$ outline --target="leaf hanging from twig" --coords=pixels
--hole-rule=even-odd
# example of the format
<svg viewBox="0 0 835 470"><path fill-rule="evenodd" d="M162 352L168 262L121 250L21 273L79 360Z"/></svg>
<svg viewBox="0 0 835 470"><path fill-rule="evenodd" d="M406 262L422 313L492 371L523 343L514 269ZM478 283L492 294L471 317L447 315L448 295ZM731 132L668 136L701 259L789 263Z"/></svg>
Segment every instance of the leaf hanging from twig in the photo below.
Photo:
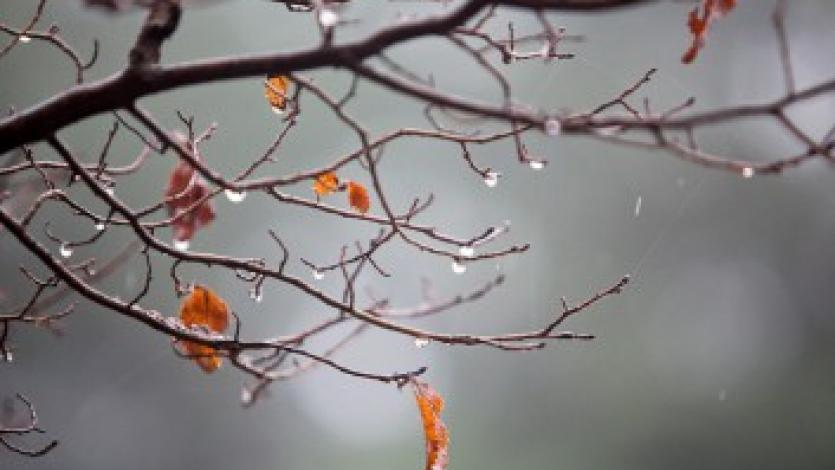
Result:
<svg viewBox="0 0 835 470"><path fill-rule="evenodd" d="M279 113L285 110L287 105L287 98L290 81L288 77L283 75L269 75L265 82L265 95L268 102L274 111Z"/></svg>
<svg viewBox="0 0 835 470"><path fill-rule="evenodd" d="M365 187L359 183L352 181L348 181L347 186L348 198L350 206L357 211L363 214L367 213L370 207L370 201L368 193Z"/></svg>
<svg viewBox="0 0 835 470"><path fill-rule="evenodd" d="M412 379L412 385L422 422L426 441L426 470L444 470L448 463L449 438L447 429L440 417L444 404L443 397L428 384L417 379Z"/></svg>
<svg viewBox="0 0 835 470"><path fill-rule="evenodd" d="M693 39L691 45L682 57L682 62L688 64L693 62L696 58L701 48L704 47L705 39L712 22L725 15L736 6L736 0L702 0L702 12L700 16L698 7L693 9L689 14L687 24Z"/></svg>
<svg viewBox="0 0 835 470"><path fill-rule="evenodd" d="M198 285L194 287L192 291L184 300L179 311L179 318L186 327L201 326L218 333L223 332L228 327L229 317L229 311L225 302L210 289ZM213 372L219 368L222 361L214 348L199 343L188 341L181 341L182 346L186 353L190 357L207 373Z"/></svg>

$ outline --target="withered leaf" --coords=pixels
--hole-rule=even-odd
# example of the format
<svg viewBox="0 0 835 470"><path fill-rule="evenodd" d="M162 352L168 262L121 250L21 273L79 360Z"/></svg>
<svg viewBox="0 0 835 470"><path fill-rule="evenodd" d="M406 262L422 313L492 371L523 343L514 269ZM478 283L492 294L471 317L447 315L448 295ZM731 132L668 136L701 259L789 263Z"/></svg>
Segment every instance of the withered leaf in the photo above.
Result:
<svg viewBox="0 0 835 470"><path fill-rule="evenodd" d="M265 95L268 102L275 112L279 112L285 110L287 105L287 99L290 80L287 76L277 74L268 76L265 82Z"/></svg>
<svg viewBox="0 0 835 470"><path fill-rule="evenodd" d="M443 470L447 467L448 461L449 439L447 428L440 417L444 404L443 398L429 384L413 378L412 383L414 393L422 421L426 442L426 461L425 470Z"/></svg>
<svg viewBox="0 0 835 470"><path fill-rule="evenodd" d="M339 188L339 180L337 176L334 172L326 172L319 175L313 183L313 189L317 196L324 196L334 192Z"/></svg>
<svg viewBox="0 0 835 470"><path fill-rule="evenodd" d="M185 326L202 326L214 332L223 332L228 327L229 317L229 311L225 302L210 289L199 285L194 287L191 293L186 297L181 306L179 312L180 319ZM201 368L204 372L209 373L213 372L219 368L222 361L214 348L190 341L182 341L181 344L187 355L191 357Z"/></svg>
<svg viewBox="0 0 835 470"><path fill-rule="evenodd" d="M348 198L350 206L358 212L363 214L367 213L370 207L370 201L368 193L365 187L359 183L352 181L348 181L347 186Z"/></svg>
<svg viewBox="0 0 835 470"><path fill-rule="evenodd" d="M198 229L207 225L215 218L215 213L209 198L200 203L210 192L208 185L194 170L187 162L181 160L174 168L169 178L169 182L165 192L166 199L165 203L169 216L176 217L172 224L175 240L190 240Z"/></svg>
<svg viewBox="0 0 835 470"><path fill-rule="evenodd" d="M696 58L699 52L704 46L706 37L712 22L725 15L736 6L736 0L702 0L701 11L701 15L698 7L689 12L687 24L690 31L693 37L691 45L682 56L682 62L688 64L693 62Z"/></svg>

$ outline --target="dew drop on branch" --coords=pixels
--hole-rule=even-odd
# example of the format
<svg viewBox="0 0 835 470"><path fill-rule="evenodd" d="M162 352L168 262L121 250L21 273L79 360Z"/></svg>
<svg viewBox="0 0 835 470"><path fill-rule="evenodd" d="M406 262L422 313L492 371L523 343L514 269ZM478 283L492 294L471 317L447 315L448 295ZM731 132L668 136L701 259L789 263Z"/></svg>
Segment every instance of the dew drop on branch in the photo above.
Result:
<svg viewBox="0 0 835 470"><path fill-rule="evenodd" d="M499 173L493 171L489 171L486 175L483 180L486 186L491 187L491 188L496 186L498 182L499 174Z"/></svg>
<svg viewBox="0 0 835 470"><path fill-rule="evenodd" d="M60 255L65 258L69 258L73 254L73 250L71 246L65 243L60 245L59 250Z"/></svg>
<svg viewBox="0 0 835 470"><path fill-rule="evenodd" d="M466 257L473 257L475 252L473 247L469 246L461 246L459 250L460 255Z"/></svg>
<svg viewBox="0 0 835 470"><path fill-rule="evenodd" d="M459 275L465 273L467 269L466 265L463 264L456 260L454 261L453 261L451 266L454 273Z"/></svg>
<svg viewBox="0 0 835 470"><path fill-rule="evenodd" d="M104 222L100 221L98 222L96 222L94 226L97 231L102 231L105 229L105 225Z"/></svg>
<svg viewBox="0 0 835 470"><path fill-rule="evenodd" d="M312 273L314 279L316 280L320 280L324 279L325 276L323 272L316 269L314 269Z"/></svg>
<svg viewBox="0 0 835 470"><path fill-rule="evenodd" d="M19 40L20 42L25 44L30 42L32 38L29 36L24 34L19 36Z"/></svg>
<svg viewBox="0 0 835 470"><path fill-rule="evenodd" d="M245 199L246 195L246 191L240 191L240 192L228 189L227 188L224 192L228 200L233 203L240 203Z"/></svg>
<svg viewBox="0 0 835 470"><path fill-rule="evenodd" d="M257 288L254 288L250 289L249 294L250 299L257 303L260 303L263 299L263 293L261 289Z"/></svg>
<svg viewBox="0 0 835 470"><path fill-rule="evenodd" d="M755 172L754 168L750 167L744 167L741 172L744 179L745 178L751 178L754 176Z"/></svg>
<svg viewBox="0 0 835 470"><path fill-rule="evenodd" d="M562 130L561 122L555 118L550 118L545 121L545 131L547 135L555 137L560 135Z"/></svg>
<svg viewBox="0 0 835 470"><path fill-rule="evenodd" d="M323 8L320 12L318 17L319 21L323 27L328 28L335 26L339 22L339 17L337 13L332 10L327 8Z"/></svg>
<svg viewBox="0 0 835 470"><path fill-rule="evenodd" d="M179 251L187 251L189 248L190 244L188 240L178 240L174 239L173 244L174 248Z"/></svg>
<svg viewBox="0 0 835 470"><path fill-rule="evenodd" d="M419 338L415 338L414 343L417 348L420 349L424 348L429 345L430 341L430 339L425 337L417 337Z"/></svg>
<svg viewBox="0 0 835 470"><path fill-rule="evenodd" d="M530 160L529 163L530 168L534 170L542 170L545 166L545 161L539 160Z"/></svg>

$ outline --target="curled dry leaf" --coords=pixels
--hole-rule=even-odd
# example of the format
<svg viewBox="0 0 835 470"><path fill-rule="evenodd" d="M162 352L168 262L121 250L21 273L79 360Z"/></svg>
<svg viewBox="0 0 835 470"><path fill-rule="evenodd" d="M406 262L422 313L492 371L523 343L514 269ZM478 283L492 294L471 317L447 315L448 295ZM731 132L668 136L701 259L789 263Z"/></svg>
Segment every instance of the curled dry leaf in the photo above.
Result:
<svg viewBox="0 0 835 470"><path fill-rule="evenodd" d="M179 311L179 318L186 327L201 326L217 333L223 332L228 327L229 317L229 311L225 302L210 289L200 286L195 286L192 291L184 300ZM198 364L204 372L209 373L213 372L219 368L222 362L215 349L201 344L189 341L182 341L181 344L186 354Z"/></svg>
<svg viewBox="0 0 835 470"><path fill-rule="evenodd" d="M444 404L443 397L428 384L417 379L412 379L412 385L422 422L426 441L426 463L425 470L444 470L448 463L449 438L447 429L440 417Z"/></svg>
<svg viewBox="0 0 835 470"><path fill-rule="evenodd" d="M277 74L268 76L265 82L265 95L268 102L275 112L280 112L286 109L287 103L287 98L290 80L287 76Z"/></svg>
<svg viewBox="0 0 835 470"><path fill-rule="evenodd" d="M687 25L693 37L692 43L682 57L682 62L688 64L693 62L696 58L700 50L704 45L706 36L712 22L725 15L736 6L736 0L702 0L701 11L701 16L699 13L699 7L695 8L689 13Z"/></svg>
<svg viewBox="0 0 835 470"><path fill-rule="evenodd" d="M367 213L370 207L370 201L368 193L365 187L359 183L352 181L348 181L347 186L348 198L350 206L358 212L363 214Z"/></svg>
<svg viewBox="0 0 835 470"><path fill-rule="evenodd" d="M185 241L190 240L198 229L207 225L215 218L215 213L210 200L206 199L200 203L210 192L207 183L200 176L195 174L194 170L187 162L180 160L172 171L165 194L166 199L165 203L169 216L176 218L172 224L175 240Z"/></svg>
<svg viewBox="0 0 835 470"><path fill-rule="evenodd" d="M334 192L339 188L339 180L337 176L334 172L327 172L319 175L313 183L313 189L317 196L324 196Z"/></svg>

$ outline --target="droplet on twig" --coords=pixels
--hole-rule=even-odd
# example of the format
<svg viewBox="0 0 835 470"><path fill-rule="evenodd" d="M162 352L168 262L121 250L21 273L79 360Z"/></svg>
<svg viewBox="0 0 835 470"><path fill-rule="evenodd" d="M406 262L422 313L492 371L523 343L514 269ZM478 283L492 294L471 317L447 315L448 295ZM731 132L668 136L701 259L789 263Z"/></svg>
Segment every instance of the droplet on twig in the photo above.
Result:
<svg viewBox="0 0 835 470"><path fill-rule="evenodd" d="M30 42L32 38L29 36L24 34L19 36L19 42L25 44Z"/></svg>
<svg viewBox="0 0 835 470"><path fill-rule="evenodd" d="M744 167L741 172L744 179L745 178L751 178L754 176L755 172L754 168L750 167Z"/></svg>
<svg viewBox="0 0 835 470"><path fill-rule="evenodd" d="M323 272L318 270L319 269L314 269L312 273L314 279L316 280L320 280L324 279L324 275L325 276Z"/></svg>
<svg viewBox="0 0 835 470"><path fill-rule="evenodd" d="M560 121L555 118L550 118L545 121L545 132L547 135L555 137L560 135L562 130L562 126Z"/></svg>
<svg viewBox="0 0 835 470"><path fill-rule="evenodd" d="M452 271L456 274L462 274L466 272L467 268L464 264L459 262L458 260L454 260L452 263Z"/></svg>
<svg viewBox="0 0 835 470"><path fill-rule="evenodd" d="M425 337L417 337L419 338L415 338L414 343L417 348L420 349L424 348L429 345L430 341L430 339Z"/></svg>
<svg viewBox="0 0 835 470"><path fill-rule="evenodd" d="M459 250L460 255L466 257L473 257L474 255L474 248L470 246L461 246Z"/></svg>
<svg viewBox="0 0 835 470"><path fill-rule="evenodd" d="M233 203L240 203L245 199L246 195L246 191L240 191L240 192L228 189L227 188L224 192L228 200Z"/></svg>
<svg viewBox="0 0 835 470"><path fill-rule="evenodd" d="M328 8L323 8L320 12L318 18L321 25L326 28L330 28L334 26L339 22L339 18L338 14L334 11Z"/></svg>
<svg viewBox="0 0 835 470"><path fill-rule="evenodd" d="M94 228L98 231L103 231L105 228L105 224L103 221L99 221L95 223Z"/></svg>
<svg viewBox="0 0 835 470"><path fill-rule="evenodd" d="M545 161L539 160L530 160L529 163L530 168L534 170L540 170L544 168L546 163Z"/></svg>
<svg viewBox="0 0 835 470"><path fill-rule="evenodd" d="M189 248L190 244L188 240L178 240L174 239L173 244L174 248L179 251L187 251Z"/></svg>
<svg viewBox="0 0 835 470"><path fill-rule="evenodd" d="M250 289L249 294L250 299L257 303L260 303L263 299L263 293L261 289L257 287L253 287L255 288Z"/></svg>
<svg viewBox="0 0 835 470"><path fill-rule="evenodd" d="M496 186L498 182L499 177L499 173L492 171L490 171L485 175L483 180L486 186L491 187L491 188Z"/></svg>
<svg viewBox="0 0 835 470"><path fill-rule="evenodd" d="M60 255L65 258L69 258L73 254L73 250L71 246L66 243L64 243L60 245L59 250Z"/></svg>

